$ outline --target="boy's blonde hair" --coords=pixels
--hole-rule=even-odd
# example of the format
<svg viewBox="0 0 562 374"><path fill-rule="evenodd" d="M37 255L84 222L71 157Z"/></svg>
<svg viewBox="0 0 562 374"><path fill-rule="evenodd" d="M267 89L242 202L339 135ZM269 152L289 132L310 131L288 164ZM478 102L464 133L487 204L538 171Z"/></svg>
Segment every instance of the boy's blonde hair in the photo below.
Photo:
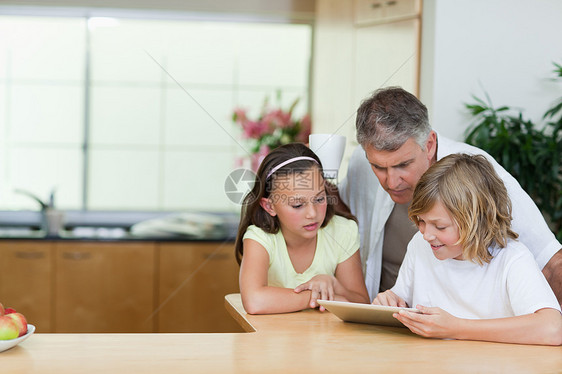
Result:
<svg viewBox="0 0 562 374"><path fill-rule="evenodd" d="M416 186L408 213L411 220L418 225L419 221L418 216L430 210L437 201L441 202L449 212L458 228L460 237L457 243L462 246L464 259L480 264L489 263L492 258L487 248L495 244L502 248L506 247L508 239L515 239L519 236L511 229L511 202L504 184L497 174L488 160L483 155L452 154L442 159L430 167L424 174Z"/></svg>

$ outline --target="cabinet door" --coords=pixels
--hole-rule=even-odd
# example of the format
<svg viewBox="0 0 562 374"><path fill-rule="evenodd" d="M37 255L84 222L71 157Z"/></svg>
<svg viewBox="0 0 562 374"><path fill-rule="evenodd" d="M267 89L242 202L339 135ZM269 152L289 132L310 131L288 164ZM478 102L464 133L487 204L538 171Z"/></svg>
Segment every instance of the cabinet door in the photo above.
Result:
<svg viewBox="0 0 562 374"><path fill-rule="evenodd" d="M39 333L52 332L52 294L51 290L53 249L54 244L50 242L28 241L0 241L0 301L6 307L11 307L24 314L29 323L35 325Z"/></svg>
<svg viewBox="0 0 562 374"><path fill-rule="evenodd" d="M355 73L356 71L354 102L359 103L378 88L389 86L400 86L412 93L417 94L418 90L419 60L419 27L420 23L418 19L412 19L403 21L360 28L356 29Z"/></svg>
<svg viewBox="0 0 562 374"><path fill-rule="evenodd" d="M155 244L149 243L66 242L59 242L56 246L56 279L55 283L57 300L55 311L55 328L57 332L153 332L154 276Z"/></svg>
<svg viewBox="0 0 562 374"><path fill-rule="evenodd" d="M417 17L420 13L421 5L419 0L355 0L355 23L361 25L394 21L410 17Z"/></svg>
<svg viewBox="0 0 562 374"><path fill-rule="evenodd" d="M375 90L384 86L398 85L415 94L419 93L420 43L421 14L419 0L358 0L352 1L330 0L316 0L316 13L314 31L314 49L312 115L314 119L313 133L335 133L346 135L348 143L339 173L340 178L346 174L349 159L357 145L355 138L355 113L361 102ZM391 15L391 19L385 17L386 12Z"/></svg>
<svg viewBox="0 0 562 374"><path fill-rule="evenodd" d="M239 268L234 256L233 243L160 243L159 277L160 281L157 321L159 332L243 332L241 328L227 312L224 305L224 295L239 292L238 281Z"/></svg>

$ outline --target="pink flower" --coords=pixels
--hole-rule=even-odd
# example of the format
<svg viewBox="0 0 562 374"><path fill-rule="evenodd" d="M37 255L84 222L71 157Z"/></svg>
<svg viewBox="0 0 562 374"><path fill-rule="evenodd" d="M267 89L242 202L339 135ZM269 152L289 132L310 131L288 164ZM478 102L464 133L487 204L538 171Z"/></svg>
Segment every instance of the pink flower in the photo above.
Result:
<svg viewBox="0 0 562 374"><path fill-rule="evenodd" d="M235 167L239 168L244 166L244 160L246 160L242 157L237 157L235 160Z"/></svg>
<svg viewBox="0 0 562 374"><path fill-rule="evenodd" d="M299 120L292 119L293 111L299 100L295 100L291 106L286 110L279 108L271 108L268 104L270 100L266 99L262 107L260 116L254 120L248 118L247 109L235 108L232 115L232 120L240 126L242 130L242 138L251 140L250 148L257 152L250 157L252 170L257 170L264 157L273 149L283 144L294 142L300 142L307 143L309 135L311 131L311 122L310 118L307 114Z"/></svg>
<svg viewBox="0 0 562 374"><path fill-rule="evenodd" d="M247 117L246 110L242 108L235 108L234 111L233 116L233 120L242 123L246 121L247 121Z"/></svg>
<svg viewBox="0 0 562 374"><path fill-rule="evenodd" d="M268 112L263 115L262 121L268 124L269 127L273 129L278 128L285 128L290 127L294 125L291 119L291 112L285 112L280 109L276 110L272 110Z"/></svg>
<svg viewBox="0 0 562 374"><path fill-rule="evenodd" d="M270 151L270 149L267 145L263 144L260 148L259 151L251 156L251 167L254 172L256 172L264 158L265 158Z"/></svg>
<svg viewBox="0 0 562 374"><path fill-rule="evenodd" d="M263 135L268 133L269 129L266 123L259 121L251 121L247 120L241 123L243 130L243 137L248 138L259 139Z"/></svg>
<svg viewBox="0 0 562 374"><path fill-rule="evenodd" d="M296 141L306 143L308 143L308 139L310 134L311 134L311 120L310 116L307 114L301 119L300 126L301 124L301 129L299 133L296 137Z"/></svg>

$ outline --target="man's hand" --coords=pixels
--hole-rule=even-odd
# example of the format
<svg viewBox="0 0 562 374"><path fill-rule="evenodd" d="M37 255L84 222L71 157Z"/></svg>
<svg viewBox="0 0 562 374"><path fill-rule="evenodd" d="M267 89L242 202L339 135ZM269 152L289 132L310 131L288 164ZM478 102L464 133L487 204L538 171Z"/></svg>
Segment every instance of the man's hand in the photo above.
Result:
<svg viewBox="0 0 562 374"><path fill-rule="evenodd" d="M558 302L562 307L562 248L550 259L543 269L543 273L545 277L555 294L557 298Z"/></svg>

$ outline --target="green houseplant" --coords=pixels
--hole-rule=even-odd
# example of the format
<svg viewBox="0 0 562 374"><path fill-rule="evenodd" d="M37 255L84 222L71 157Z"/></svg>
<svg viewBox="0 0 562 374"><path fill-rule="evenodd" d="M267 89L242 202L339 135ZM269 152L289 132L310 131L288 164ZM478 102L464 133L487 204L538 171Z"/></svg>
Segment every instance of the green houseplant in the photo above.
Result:
<svg viewBox="0 0 562 374"><path fill-rule="evenodd" d="M524 119L522 113L505 106L494 108L487 93L485 101L473 96L475 103L465 105L475 120L466 131L465 141L486 151L514 176L533 199L551 226L558 239L562 241L562 97L546 111L543 117L544 123L539 125ZM555 64L554 72L558 81L562 78L562 65Z"/></svg>

